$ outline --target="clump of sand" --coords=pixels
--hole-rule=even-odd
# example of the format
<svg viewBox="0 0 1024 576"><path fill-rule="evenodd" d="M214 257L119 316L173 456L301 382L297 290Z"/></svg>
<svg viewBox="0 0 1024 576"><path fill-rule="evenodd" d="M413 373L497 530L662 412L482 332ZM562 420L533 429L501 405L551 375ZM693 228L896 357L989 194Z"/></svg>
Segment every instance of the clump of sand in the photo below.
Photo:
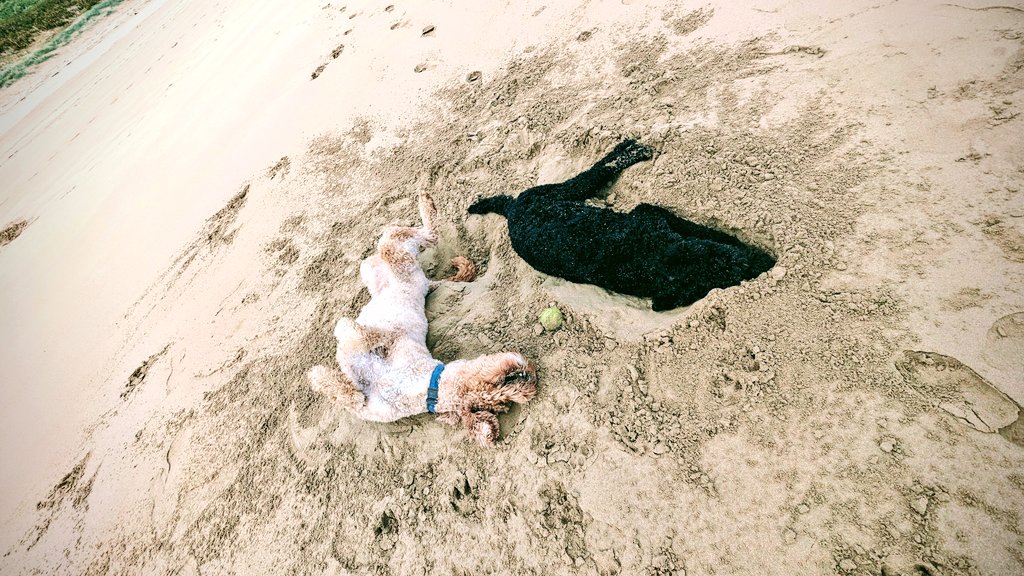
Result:
<svg viewBox="0 0 1024 576"><path fill-rule="evenodd" d="M16 239L27 227L31 223L27 220L23 219L19 219L9 224L0 231L0 249Z"/></svg>

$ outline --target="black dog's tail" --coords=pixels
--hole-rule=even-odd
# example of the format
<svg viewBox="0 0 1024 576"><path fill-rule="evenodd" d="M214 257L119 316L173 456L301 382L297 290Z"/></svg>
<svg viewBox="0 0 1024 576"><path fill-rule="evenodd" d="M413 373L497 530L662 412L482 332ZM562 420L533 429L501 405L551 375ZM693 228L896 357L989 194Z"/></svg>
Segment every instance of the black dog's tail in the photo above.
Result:
<svg viewBox="0 0 1024 576"><path fill-rule="evenodd" d="M479 199L468 208L468 212L472 214L479 214L496 213L504 215L508 205L513 201L512 197L505 195L500 195L494 197Z"/></svg>

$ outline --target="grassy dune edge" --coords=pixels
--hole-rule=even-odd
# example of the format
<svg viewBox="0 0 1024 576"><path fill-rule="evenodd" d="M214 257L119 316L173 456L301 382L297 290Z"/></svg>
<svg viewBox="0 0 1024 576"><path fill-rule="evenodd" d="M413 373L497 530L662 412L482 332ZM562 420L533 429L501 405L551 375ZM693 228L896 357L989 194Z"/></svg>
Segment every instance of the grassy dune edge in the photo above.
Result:
<svg viewBox="0 0 1024 576"><path fill-rule="evenodd" d="M34 66L50 58L57 49L66 45L90 22L98 16L108 14L112 8L121 3L122 0L89 1L74 3L69 0L58 0L53 2L39 2L28 8L15 13L16 2L5 3L0 8L0 54L26 49L38 35L47 30L51 30L65 25L74 18L73 4L91 6L66 28L54 36L39 49L20 60L0 70L0 88L4 88L25 75Z"/></svg>

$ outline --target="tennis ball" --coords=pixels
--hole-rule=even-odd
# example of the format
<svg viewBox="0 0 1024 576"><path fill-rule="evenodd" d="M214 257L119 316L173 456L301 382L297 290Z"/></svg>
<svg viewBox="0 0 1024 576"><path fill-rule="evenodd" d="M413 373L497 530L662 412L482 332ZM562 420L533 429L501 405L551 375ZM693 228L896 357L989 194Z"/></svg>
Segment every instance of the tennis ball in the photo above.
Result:
<svg viewBox="0 0 1024 576"><path fill-rule="evenodd" d="M539 321L546 331L552 332L558 329L562 325L564 318L560 310L556 307L548 307L541 311L539 317Z"/></svg>

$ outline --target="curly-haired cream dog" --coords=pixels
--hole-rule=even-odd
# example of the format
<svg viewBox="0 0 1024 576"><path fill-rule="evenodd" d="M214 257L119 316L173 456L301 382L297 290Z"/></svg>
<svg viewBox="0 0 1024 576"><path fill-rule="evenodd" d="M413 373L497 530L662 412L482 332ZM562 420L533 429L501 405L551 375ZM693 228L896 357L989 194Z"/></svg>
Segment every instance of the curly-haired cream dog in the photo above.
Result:
<svg viewBox="0 0 1024 576"><path fill-rule="evenodd" d="M418 198L422 227L388 227L381 236L375 253L361 263L360 274L372 298L356 319L343 318L337 323L334 333L338 343L336 357L340 370L319 366L312 368L308 374L312 389L325 395L361 419L388 422L425 412L436 413L441 421L454 426L461 423L481 445L491 445L497 438L499 427L496 414L505 411L509 402L525 403L536 394L536 375L534 365L520 354L512 352L485 355L471 360L458 360L444 365L433 359L426 345L427 323L424 298L437 283L429 281L418 264L417 255L421 248L437 241L434 226L436 210L431 198L422 192ZM452 281L470 281L475 273L472 263L460 257L451 261L458 270Z"/></svg>
<svg viewBox="0 0 1024 576"><path fill-rule="evenodd" d="M472 214L500 213L506 217L512 246L524 260L539 271L575 282L593 284L616 292L651 298L653 310L660 311L690 304L703 297L713 288L724 288L758 276L774 266L775 259L761 248L747 245L729 234L686 220L659 206L641 203L628 213L586 205L584 201L598 193L628 167L653 157L653 149L632 140L625 140L589 169L562 183L543 185L528 189L515 198L500 196L480 199L468 208Z"/></svg>

